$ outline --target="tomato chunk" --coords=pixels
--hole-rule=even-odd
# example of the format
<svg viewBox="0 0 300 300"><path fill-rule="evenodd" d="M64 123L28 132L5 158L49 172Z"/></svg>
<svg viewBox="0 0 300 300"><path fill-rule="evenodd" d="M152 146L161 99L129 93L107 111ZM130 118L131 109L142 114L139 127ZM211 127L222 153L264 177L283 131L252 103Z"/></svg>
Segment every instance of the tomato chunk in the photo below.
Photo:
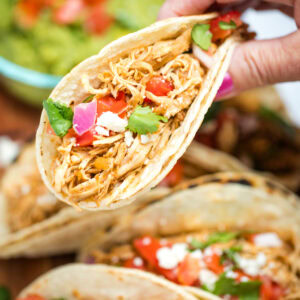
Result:
<svg viewBox="0 0 300 300"><path fill-rule="evenodd" d="M93 128L83 134L79 136L80 135L76 135L76 146L87 146L92 145L93 141L94 141L94 137L95 133Z"/></svg>
<svg viewBox="0 0 300 300"><path fill-rule="evenodd" d="M103 113L109 111L118 114L123 119L126 115L126 110L127 104L125 98L125 94L122 92L120 92L117 97L116 99L110 95L104 97L97 100L97 117L98 117Z"/></svg>
<svg viewBox="0 0 300 300"><path fill-rule="evenodd" d="M159 186L170 187L172 187L178 184L182 181L183 175L183 164L179 161L177 161L177 162L173 168L164 179L160 182Z"/></svg>
<svg viewBox="0 0 300 300"><path fill-rule="evenodd" d="M162 76L155 76L148 81L146 85L146 90L157 96L167 96L169 92L173 90L174 88L173 84Z"/></svg>
<svg viewBox="0 0 300 300"><path fill-rule="evenodd" d="M209 269L215 273L218 274L220 274L224 272L224 267L221 263L221 257L217 253L213 253L213 254L209 256L205 256L204 258L204 262L206 263L208 269Z"/></svg>
<svg viewBox="0 0 300 300"><path fill-rule="evenodd" d="M130 259L129 259L124 262L123 266L127 268L131 268L143 270L147 270L146 269L144 262L141 258L135 257ZM135 262L136 259L140 259L142 260L142 264L141 265L137 265Z"/></svg>
<svg viewBox="0 0 300 300"><path fill-rule="evenodd" d="M236 11L232 11L228 13L220 16L214 19L210 22L210 30L213 35L212 40L214 42L218 40L223 39L230 35L231 34L233 30L232 29L224 30L220 28L219 23L219 22L223 22L230 23L230 21L233 21L237 26L238 27L242 25L242 22L240 18L241 14Z"/></svg>
<svg viewBox="0 0 300 300"><path fill-rule="evenodd" d="M178 268L178 279L179 283L185 285L189 286L193 286L196 282L198 279L198 275L200 270L199 261L198 259L194 258L190 255L186 255L184 259L180 264Z"/></svg>
<svg viewBox="0 0 300 300"><path fill-rule="evenodd" d="M53 18L56 23L61 24L70 24L74 22L78 17L82 11L84 9L85 5L83 0L66 0L63 5L56 9L54 12Z"/></svg>
<svg viewBox="0 0 300 300"><path fill-rule="evenodd" d="M160 249L162 246L159 240L154 238L150 236L145 236L141 238L139 238L134 240L133 244L135 248L141 256L144 259L153 267L158 265L158 261L156 257L156 253L158 249Z"/></svg>
<svg viewBox="0 0 300 300"><path fill-rule="evenodd" d="M90 12L89 13L85 22L85 26L87 30L88 31L92 33L100 35L101 34L105 32L111 25L113 21L113 18L106 12L105 7L105 6L101 3L97 5L92 7Z"/></svg>
<svg viewBox="0 0 300 300"><path fill-rule="evenodd" d="M262 300L276 300L283 299L281 298L285 295L285 291L283 287L282 287L277 283L271 280L269 277L265 276L261 276L260 279L262 282L262 284L260 290L260 295Z"/></svg>

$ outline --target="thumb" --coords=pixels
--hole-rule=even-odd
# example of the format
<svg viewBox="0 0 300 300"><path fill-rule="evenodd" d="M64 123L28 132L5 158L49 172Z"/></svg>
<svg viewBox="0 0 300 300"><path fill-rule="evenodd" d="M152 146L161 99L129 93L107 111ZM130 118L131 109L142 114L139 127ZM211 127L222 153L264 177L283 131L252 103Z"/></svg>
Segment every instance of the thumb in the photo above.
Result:
<svg viewBox="0 0 300 300"><path fill-rule="evenodd" d="M235 49L229 71L231 77L233 81L234 87L232 91L232 95L238 93L244 90L264 85L287 81L293 81L300 80L300 32L299 30L289 35L281 38L261 41L251 41L240 45Z"/></svg>

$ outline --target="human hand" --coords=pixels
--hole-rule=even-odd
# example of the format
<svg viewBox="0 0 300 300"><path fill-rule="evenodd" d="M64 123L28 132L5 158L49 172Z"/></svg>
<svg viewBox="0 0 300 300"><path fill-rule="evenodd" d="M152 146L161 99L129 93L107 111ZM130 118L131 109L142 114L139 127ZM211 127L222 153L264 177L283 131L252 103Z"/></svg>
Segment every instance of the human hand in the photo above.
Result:
<svg viewBox="0 0 300 300"><path fill-rule="evenodd" d="M240 45L235 49L229 70L229 74L226 79L228 88L228 81L233 83L227 90L221 89L218 98L228 97L247 89L279 82L292 81L300 80L300 0L268 0L264 1L254 0L177 0L167 0L162 7L159 15L159 19L187 15L199 14L211 9L220 10L244 10L249 7L257 9L264 9L277 8L295 19L298 30L293 33L283 37L267 40L252 41L246 42Z"/></svg>

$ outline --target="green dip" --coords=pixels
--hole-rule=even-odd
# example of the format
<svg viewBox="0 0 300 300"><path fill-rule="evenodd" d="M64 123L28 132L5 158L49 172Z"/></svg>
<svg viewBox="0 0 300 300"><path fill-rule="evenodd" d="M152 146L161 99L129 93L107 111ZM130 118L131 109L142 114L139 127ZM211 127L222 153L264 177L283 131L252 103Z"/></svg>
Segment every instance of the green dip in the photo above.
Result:
<svg viewBox="0 0 300 300"><path fill-rule="evenodd" d="M33 27L26 29L19 27L13 13L17 0L0 0L0 9L1 13L0 24L0 55L9 60L24 67L46 73L57 75L64 75L73 67L81 61L90 56L97 53L105 45L121 36L147 26L155 21L160 7L165 0L107 0L107 10L115 19L108 29L103 33L99 35L87 33L79 22L69 25L60 25L52 21L51 15L49 11L43 10Z"/></svg>

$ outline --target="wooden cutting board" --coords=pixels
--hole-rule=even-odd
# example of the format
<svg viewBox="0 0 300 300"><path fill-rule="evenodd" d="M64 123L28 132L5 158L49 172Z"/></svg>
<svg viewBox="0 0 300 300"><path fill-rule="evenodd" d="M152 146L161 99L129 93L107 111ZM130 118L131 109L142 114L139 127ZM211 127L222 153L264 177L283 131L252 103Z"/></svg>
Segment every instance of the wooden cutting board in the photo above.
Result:
<svg viewBox="0 0 300 300"><path fill-rule="evenodd" d="M0 136L5 135L17 140L27 141L34 138L36 129L39 121L41 108L33 108L19 101L4 91L4 89L0 86ZM5 285L10 289L14 299L20 291L22 289L40 275L54 267L70 262L74 261L74 256L70 255L66 256L51 257L36 259L24 259L0 260L0 285Z"/></svg>

